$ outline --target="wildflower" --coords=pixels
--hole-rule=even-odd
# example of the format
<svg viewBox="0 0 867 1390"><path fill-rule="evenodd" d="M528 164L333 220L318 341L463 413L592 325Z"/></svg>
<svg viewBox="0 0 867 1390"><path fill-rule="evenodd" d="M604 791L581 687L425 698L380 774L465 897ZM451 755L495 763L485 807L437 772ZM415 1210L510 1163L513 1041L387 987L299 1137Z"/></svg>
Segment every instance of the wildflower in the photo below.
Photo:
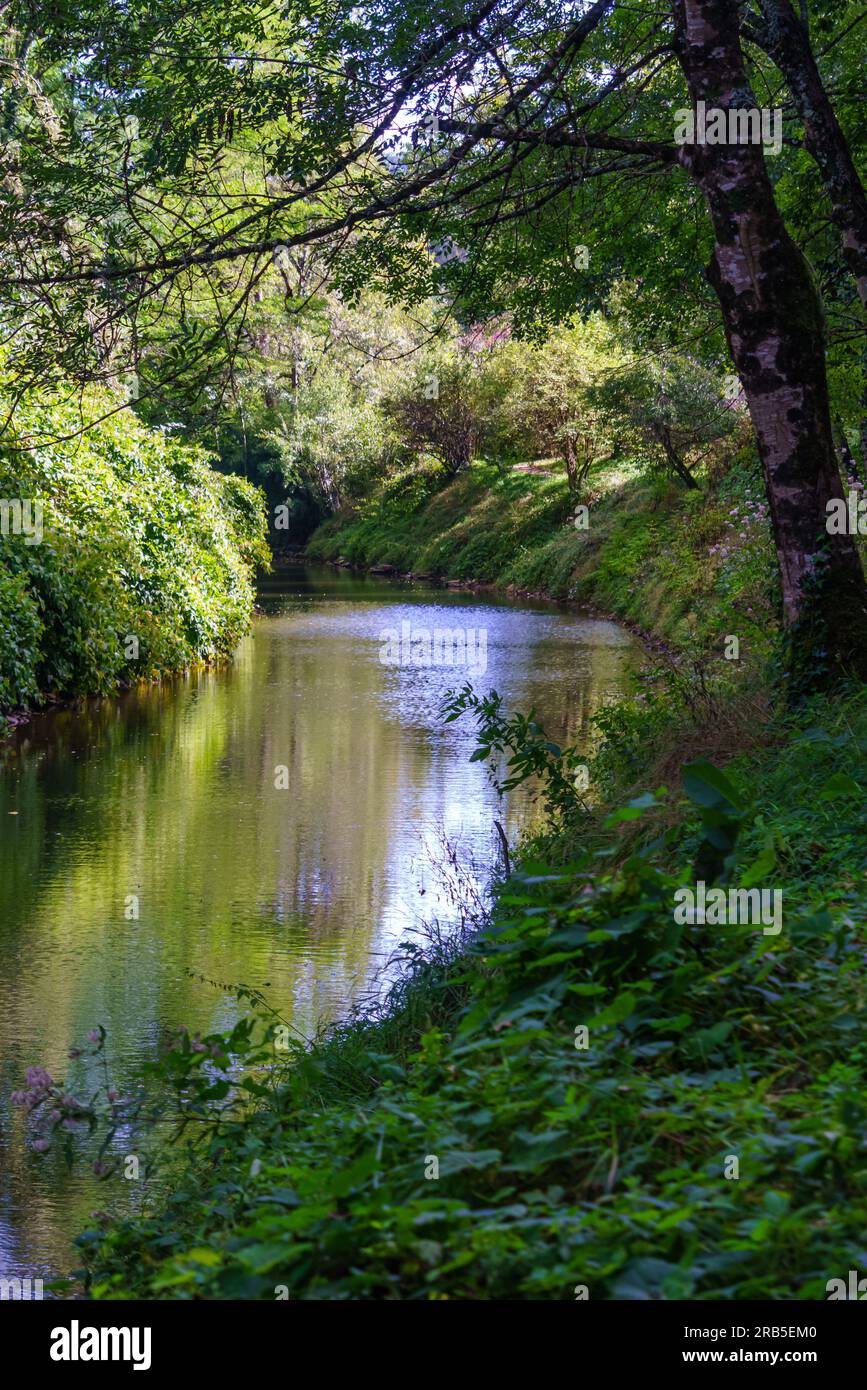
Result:
<svg viewBox="0 0 867 1390"><path fill-rule="evenodd" d="M54 1084L52 1078L48 1072L41 1067L32 1067L27 1069L25 1075L29 1087L34 1090L47 1090Z"/></svg>
<svg viewBox="0 0 867 1390"><path fill-rule="evenodd" d="M50 1146L50 1141L45 1138L34 1140L32 1146L35 1152L44 1152L48 1150Z"/></svg>

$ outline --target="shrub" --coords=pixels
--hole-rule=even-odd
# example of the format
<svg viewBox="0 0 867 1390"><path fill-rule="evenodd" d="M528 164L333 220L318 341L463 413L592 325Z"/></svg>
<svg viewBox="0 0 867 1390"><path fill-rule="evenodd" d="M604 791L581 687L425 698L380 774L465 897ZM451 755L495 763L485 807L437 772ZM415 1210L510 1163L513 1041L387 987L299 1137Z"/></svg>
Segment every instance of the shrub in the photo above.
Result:
<svg viewBox="0 0 867 1390"><path fill-rule="evenodd" d="M0 497L42 503L42 540L35 545L9 527L0 540L0 707L9 708L35 702L43 691L63 696L110 692L124 682L230 656L249 623L253 602L254 565L267 562L263 498L247 482L212 471L206 454L144 427L129 411L118 412L80 435L81 419L72 404L43 399L25 403L17 420L19 434L0 444ZM104 392L88 403L94 417L113 399Z"/></svg>

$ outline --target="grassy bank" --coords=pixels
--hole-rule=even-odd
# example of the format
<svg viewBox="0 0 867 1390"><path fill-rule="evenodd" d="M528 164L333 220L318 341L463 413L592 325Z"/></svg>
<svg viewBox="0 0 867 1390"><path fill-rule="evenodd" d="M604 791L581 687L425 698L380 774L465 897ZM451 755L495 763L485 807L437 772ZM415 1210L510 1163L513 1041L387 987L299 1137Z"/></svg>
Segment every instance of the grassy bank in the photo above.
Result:
<svg viewBox="0 0 867 1390"><path fill-rule="evenodd" d="M435 470L398 479L352 513L337 515L318 529L307 546L311 558L330 561L342 559L359 566L392 565L398 571L492 584L506 589L592 603L680 645L696 640L714 642L726 633L741 632L747 644L767 651L767 636L774 631L776 606L774 554L757 465L750 451L744 451L730 468L703 476L701 491L688 491L671 480L649 477L645 467L627 460L598 467L581 499L588 509L586 530L574 524L575 507L560 467L500 470L478 462L443 488Z"/></svg>
<svg viewBox="0 0 867 1390"><path fill-rule="evenodd" d="M214 472L205 453L142 426L128 410L113 415L82 435L78 402L42 401L20 409L15 436L6 435L0 451L0 496L6 503L0 537L0 712L38 706L47 699L109 693L122 684L229 657L249 624L253 606L255 566L266 561L264 506L258 493L242 480ZM88 403L94 414L117 403L102 395Z"/></svg>
<svg viewBox="0 0 867 1390"><path fill-rule="evenodd" d="M314 553L588 597L667 636L681 656L664 670L646 669L637 696L599 714L604 740L590 768L596 799L589 809L574 789L575 755L491 702L452 711L476 722L480 749L499 773L535 773L547 790L547 822L496 896L491 915L464 939L407 950L405 976L384 1005L329 1029L312 1049L296 1049L261 1003L229 1036L180 1040L156 1078L174 1094L183 1137L168 1201L153 1198L138 1219L104 1224L79 1238L91 1293L97 1297L465 1299L824 1298L826 1282L862 1265L867 1173L863 975L867 833L858 769L867 750L867 697L858 690L784 714L755 676L770 639L741 664L718 653L720 634L752 631L737 619L770 611L775 597L764 566L767 537L747 463L693 497L649 481L624 514L616 469L600 481L587 535L575 535L559 482L548 477L472 470L442 493L400 503L401 528L388 540L388 499L369 515L335 522L316 535ZM780 893L781 916L739 924L691 924L674 916L677 887L701 880ZM234 1058L250 1066L241 1115L228 1082L214 1076ZM735 519L752 544L740 551L731 536ZM122 1118L113 1101L102 1116L110 1128Z"/></svg>

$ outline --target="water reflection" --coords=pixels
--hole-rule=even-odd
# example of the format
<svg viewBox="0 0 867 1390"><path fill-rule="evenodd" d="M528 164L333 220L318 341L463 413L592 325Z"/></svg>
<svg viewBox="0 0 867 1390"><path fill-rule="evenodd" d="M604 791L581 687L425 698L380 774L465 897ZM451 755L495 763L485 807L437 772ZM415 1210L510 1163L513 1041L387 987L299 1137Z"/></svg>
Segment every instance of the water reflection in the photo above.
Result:
<svg viewBox="0 0 867 1390"><path fill-rule="evenodd" d="M498 814L514 835L527 808L519 796L500 809L483 765L467 762L475 742L469 725L443 725L438 714L444 692L465 682L464 667L383 665L383 633L409 622L414 630L463 627L486 631L486 669L475 688L498 688L512 707L536 707L557 739L586 741L592 711L620 690L635 651L631 637L613 625L549 607L529 608L458 592L408 587L326 571L301 570L266 583L262 616L231 667L35 720L0 753L0 1274L44 1274L69 1267L68 1234L87 1224L89 1212L129 1196L102 1188L84 1171L67 1176L52 1157L38 1158L22 1142L20 1113L7 1104L27 1065L75 1078L66 1052L97 1022L107 1027L114 1074L121 1082L157 1053L168 1030L181 1022L203 1031L231 1023L233 1004L186 973L261 986L302 1032L347 1008L412 924L432 913L448 914L432 867L443 833L486 871L497 853L491 827Z"/></svg>

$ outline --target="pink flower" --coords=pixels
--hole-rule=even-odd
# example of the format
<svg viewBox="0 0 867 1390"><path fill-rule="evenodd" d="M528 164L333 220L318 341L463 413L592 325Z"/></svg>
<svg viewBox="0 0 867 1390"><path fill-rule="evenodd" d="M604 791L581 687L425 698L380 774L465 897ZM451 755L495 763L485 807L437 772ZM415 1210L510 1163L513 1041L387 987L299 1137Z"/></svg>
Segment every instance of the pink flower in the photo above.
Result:
<svg viewBox="0 0 867 1390"><path fill-rule="evenodd" d="M101 1035L99 1029L91 1029L87 1034L87 1040L93 1043L98 1043L101 1039Z"/></svg>
<svg viewBox="0 0 867 1390"><path fill-rule="evenodd" d="M40 1067L30 1067L25 1073L28 1086L35 1090L41 1090L50 1088L54 1084L52 1078L46 1070Z"/></svg>
<svg viewBox="0 0 867 1390"><path fill-rule="evenodd" d="M38 1139L33 1141L33 1149L37 1152L44 1152L48 1150L50 1146L50 1141L46 1139Z"/></svg>

